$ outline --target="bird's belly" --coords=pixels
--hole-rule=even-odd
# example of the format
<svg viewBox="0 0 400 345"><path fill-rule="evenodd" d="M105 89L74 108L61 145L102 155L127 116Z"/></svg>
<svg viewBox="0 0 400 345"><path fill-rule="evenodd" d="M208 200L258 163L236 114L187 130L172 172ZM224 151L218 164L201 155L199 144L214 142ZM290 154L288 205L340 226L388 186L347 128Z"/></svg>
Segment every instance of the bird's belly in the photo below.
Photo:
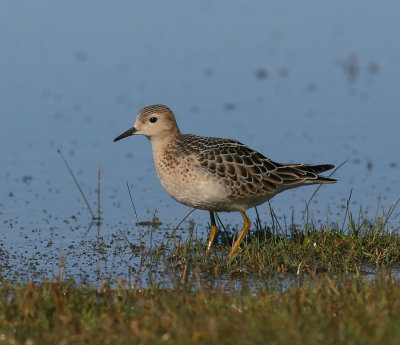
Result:
<svg viewBox="0 0 400 345"><path fill-rule="evenodd" d="M228 189L223 182L214 176L194 167L188 168L183 164L178 164L173 167L168 167L161 165L155 163L157 175L161 184L171 197L181 203L194 208L215 211L233 211L230 207L231 201L230 194Z"/></svg>

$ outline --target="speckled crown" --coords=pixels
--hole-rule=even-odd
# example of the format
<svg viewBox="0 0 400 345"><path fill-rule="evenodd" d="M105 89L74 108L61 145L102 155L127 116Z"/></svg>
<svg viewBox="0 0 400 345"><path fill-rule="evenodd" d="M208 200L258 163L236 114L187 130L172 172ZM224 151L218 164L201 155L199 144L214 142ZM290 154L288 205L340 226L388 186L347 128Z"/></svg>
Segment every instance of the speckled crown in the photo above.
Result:
<svg viewBox="0 0 400 345"><path fill-rule="evenodd" d="M169 113L173 115L173 114L172 110L168 107L164 105L158 104L154 105L146 106L138 112L138 119L141 119L151 114L156 113Z"/></svg>

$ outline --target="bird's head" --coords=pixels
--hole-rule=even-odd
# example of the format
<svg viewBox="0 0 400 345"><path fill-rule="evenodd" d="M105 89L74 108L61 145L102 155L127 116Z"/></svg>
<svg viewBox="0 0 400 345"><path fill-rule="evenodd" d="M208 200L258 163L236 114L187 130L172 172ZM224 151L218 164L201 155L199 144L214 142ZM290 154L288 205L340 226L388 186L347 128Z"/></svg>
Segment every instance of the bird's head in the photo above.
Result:
<svg viewBox="0 0 400 345"><path fill-rule="evenodd" d="M137 134L144 135L151 140L156 139L162 139L179 133L179 129L176 122L173 112L166 105L152 105L141 109L137 115L134 126L123 133L114 139L114 142L118 141L126 137Z"/></svg>

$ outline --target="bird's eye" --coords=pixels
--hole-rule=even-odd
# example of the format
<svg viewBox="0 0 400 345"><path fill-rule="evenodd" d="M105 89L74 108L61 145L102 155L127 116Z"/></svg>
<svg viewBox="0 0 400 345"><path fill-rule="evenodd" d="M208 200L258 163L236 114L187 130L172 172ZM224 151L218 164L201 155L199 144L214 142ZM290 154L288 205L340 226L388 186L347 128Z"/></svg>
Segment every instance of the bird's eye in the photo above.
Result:
<svg viewBox="0 0 400 345"><path fill-rule="evenodd" d="M157 117L151 117L149 121L152 123L155 123L157 121Z"/></svg>

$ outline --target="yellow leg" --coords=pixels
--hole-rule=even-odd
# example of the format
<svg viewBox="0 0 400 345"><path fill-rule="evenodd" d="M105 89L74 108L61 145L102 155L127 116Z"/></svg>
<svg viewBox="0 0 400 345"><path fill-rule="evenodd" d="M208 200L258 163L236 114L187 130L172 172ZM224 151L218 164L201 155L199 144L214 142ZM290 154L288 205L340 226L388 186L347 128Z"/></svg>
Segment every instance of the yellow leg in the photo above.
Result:
<svg viewBox="0 0 400 345"><path fill-rule="evenodd" d="M234 244L230 253L228 256L228 258L232 258L235 253L236 252L251 226L251 222L244 212L242 211L240 212L244 220L243 226L240 234L238 238Z"/></svg>
<svg viewBox="0 0 400 345"><path fill-rule="evenodd" d="M210 231L209 240L206 253L208 255L210 251L214 240L217 233L217 229L215 220L214 213L210 211L211 228Z"/></svg>

